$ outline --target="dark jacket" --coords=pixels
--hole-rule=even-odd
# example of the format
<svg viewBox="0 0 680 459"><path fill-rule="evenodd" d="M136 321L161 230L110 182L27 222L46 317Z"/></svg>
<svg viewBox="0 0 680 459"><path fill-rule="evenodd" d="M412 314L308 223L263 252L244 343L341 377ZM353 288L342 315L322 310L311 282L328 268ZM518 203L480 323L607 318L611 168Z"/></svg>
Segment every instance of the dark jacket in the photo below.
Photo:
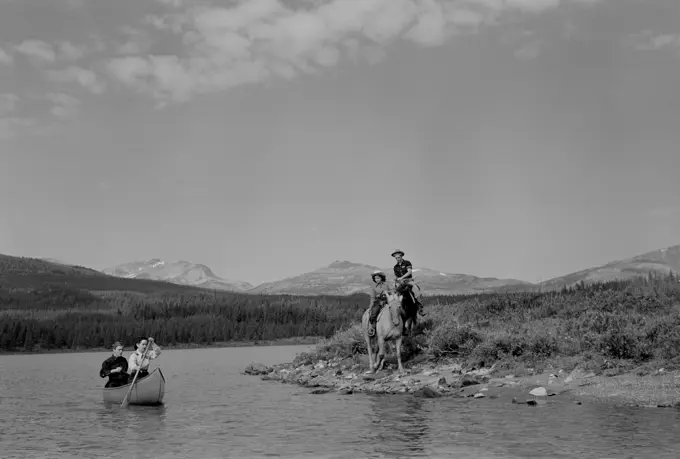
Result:
<svg viewBox="0 0 680 459"><path fill-rule="evenodd" d="M399 263L395 264L393 270L396 277L398 278L407 274L409 268L414 269L412 268L412 264L409 260L402 259L401 263ZM408 276L404 279L412 279L412 274Z"/></svg>
<svg viewBox="0 0 680 459"><path fill-rule="evenodd" d="M117 357L111 356L103 362L100 372L100 377L104 378L109 377L109 383L118 383L127 384L128 376L127 372L128 366L127 360L123 356ZM121 366L122 371L118 373L111 373L111 370Z"/></svg>

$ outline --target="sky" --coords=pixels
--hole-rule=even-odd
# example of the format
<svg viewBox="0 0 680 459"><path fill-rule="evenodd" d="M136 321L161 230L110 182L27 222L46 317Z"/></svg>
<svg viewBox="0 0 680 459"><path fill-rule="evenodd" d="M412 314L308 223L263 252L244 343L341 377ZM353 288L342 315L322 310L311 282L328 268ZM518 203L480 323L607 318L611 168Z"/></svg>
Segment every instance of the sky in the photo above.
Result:
<svg viewBox="0 0 680 459"><path fill-rule="evenodd" d="M400 247L415 267L534 282L680 243L680 90L680 2L673 0L250 0L246 2L199 0L0 0L0 254L53 258L98 269L141 259L187 260L208 265L221 277L259 284L310 271L339 260L391 267L391 251Z"/></svg>

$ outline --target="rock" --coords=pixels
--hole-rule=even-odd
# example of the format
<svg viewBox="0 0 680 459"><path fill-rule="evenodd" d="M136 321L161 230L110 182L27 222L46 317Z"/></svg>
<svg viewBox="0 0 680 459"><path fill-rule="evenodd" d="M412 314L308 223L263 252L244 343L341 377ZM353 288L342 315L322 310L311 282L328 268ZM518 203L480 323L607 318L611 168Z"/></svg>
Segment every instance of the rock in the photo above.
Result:
<svg viewBox="0 0 680 459"><path fill-rule="evenodd" d="M259 363L251 363L245 367L244 372L249 375L267 375L273 371L273 368L264 365Z"/></svg>
<svg viewBox="0 0 680 459"><path fill-rule="evenodd" d="M425 376L429 376L436 375L439 373L433 370L427 370L422 373Z"/></svg>
<svg viewBox="0 0 680 459"><path fill-rule="evenodd" d="M418 397L427 398L436 398L442 396L437 391L432 388L428 386L426 386L419 389L414 392L414 396Z"/></svg>
<svg viewBox="0 0 680 459"><path fill-rule="evenodd" d="M529 392L530 395L538 396L542 396L541 397L547 396L547 390L543 387L537 387Z"/></svg>
<svg viewBox="0 0 680 459"><path fill-rule="evenodd" d="M493 371L489 368L482 368L478 369L469 371L466 373L467 375L480 376L487 376Z"/></svg>
<svg viewBox="0 0 680 459"><path fill-rule="evenodd" d="M514 397L513 396L512 401L511 403L515 404L519 403L516 397Z"/></svg>
<svg viewBox="0 0 680 459"><path fill-rule="evenodd" d="M472 396L475 398L484 398L485 396L485 394L484 394L480 392L481 393L477 393Z"/></svg>
<svg viewBox="0 0 680 459"><path fill-rule="evenodd" d="M533 399L528 399L527 401L526 399L526 404L531 405L537 405L537 401Z"/></svg>
<svg viewBox="0 0 680 459"><path fill-rule="evenodd" d="M330 390L328 389L315 389L310 392L310 394L325 394L330 392Z"/></svg>
<svg viewBox="0 0 680 459"><path fill-rule="evenodd" d="M442 376L438 381L437 384L440 385L445 386L447 383L446 378Z"/></svg>
<svg viewBox="0 0 680 459"><path fill-rule="evenodd" d="M353 392L352 388L342 388L338 390L338 394L343 395L349 395L353 394Z"/></svg>
<svg viewBox="0 0 680 459"><path fill-rule="evenodd" d="M469 374L465 374L462 378L460 382L461 387L464 387L473 385L482 384L486 382L488 382L489 378L487 377L483 377Z"/></svg>

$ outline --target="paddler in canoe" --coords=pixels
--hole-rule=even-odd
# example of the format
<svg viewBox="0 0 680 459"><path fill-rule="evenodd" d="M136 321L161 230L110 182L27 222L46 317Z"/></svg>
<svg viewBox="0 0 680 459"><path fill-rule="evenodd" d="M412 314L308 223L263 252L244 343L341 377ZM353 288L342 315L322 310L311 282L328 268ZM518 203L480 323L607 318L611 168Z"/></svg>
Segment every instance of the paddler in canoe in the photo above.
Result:
<svg viewBox="0 0 680 459"><path fill-rule="evenodd" d="M148 370L151 359L155 359L161 355L161 348L156 345L153 338L148 338L140 337L135 344L135 349L129 357L128 360L129 382L133 380L137 372L139 371L139 375L137 376L137 380L141 379L149 374ZM148 344L151 344L151 349L143 360L142 359Z"/></svg>
<svg viewBox="0 0 680 459"><path fill-rule="evenodd" d="M128 368L128 362L122 355L123 350L124 348L121 342L117 341L112 345L112 355L103 362L100 372L100 377L104 378L109 377L105 387L119 387L128 384L128 380L129 376L127 372Z"/></svg>

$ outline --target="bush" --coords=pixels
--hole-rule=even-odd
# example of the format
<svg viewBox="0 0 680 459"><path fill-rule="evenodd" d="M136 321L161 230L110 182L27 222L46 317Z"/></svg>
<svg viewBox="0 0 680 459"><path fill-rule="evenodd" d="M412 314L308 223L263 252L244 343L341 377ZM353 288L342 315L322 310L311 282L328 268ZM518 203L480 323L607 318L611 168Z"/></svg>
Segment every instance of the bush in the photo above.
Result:
<svg viewBox="0 0 680 459"><path fill-rule="evenodd" d="M653 360L676 361L680 352L680 285L673 276L667 278L651 277L566 288L559 292L490 294L451 298L450 304L432 304L425 306L429 318L416 328L417 334L411 339L404 340L404 358L426 351L436 359L456 357L471 365L491 365L498 362L510 362L514 365L531 365L554 362L578 362L590 369L615 360L620 367L648 363ZM367 353L359 323L337 333L331 338L317 347L316 355L346 357Z"/></svg>

